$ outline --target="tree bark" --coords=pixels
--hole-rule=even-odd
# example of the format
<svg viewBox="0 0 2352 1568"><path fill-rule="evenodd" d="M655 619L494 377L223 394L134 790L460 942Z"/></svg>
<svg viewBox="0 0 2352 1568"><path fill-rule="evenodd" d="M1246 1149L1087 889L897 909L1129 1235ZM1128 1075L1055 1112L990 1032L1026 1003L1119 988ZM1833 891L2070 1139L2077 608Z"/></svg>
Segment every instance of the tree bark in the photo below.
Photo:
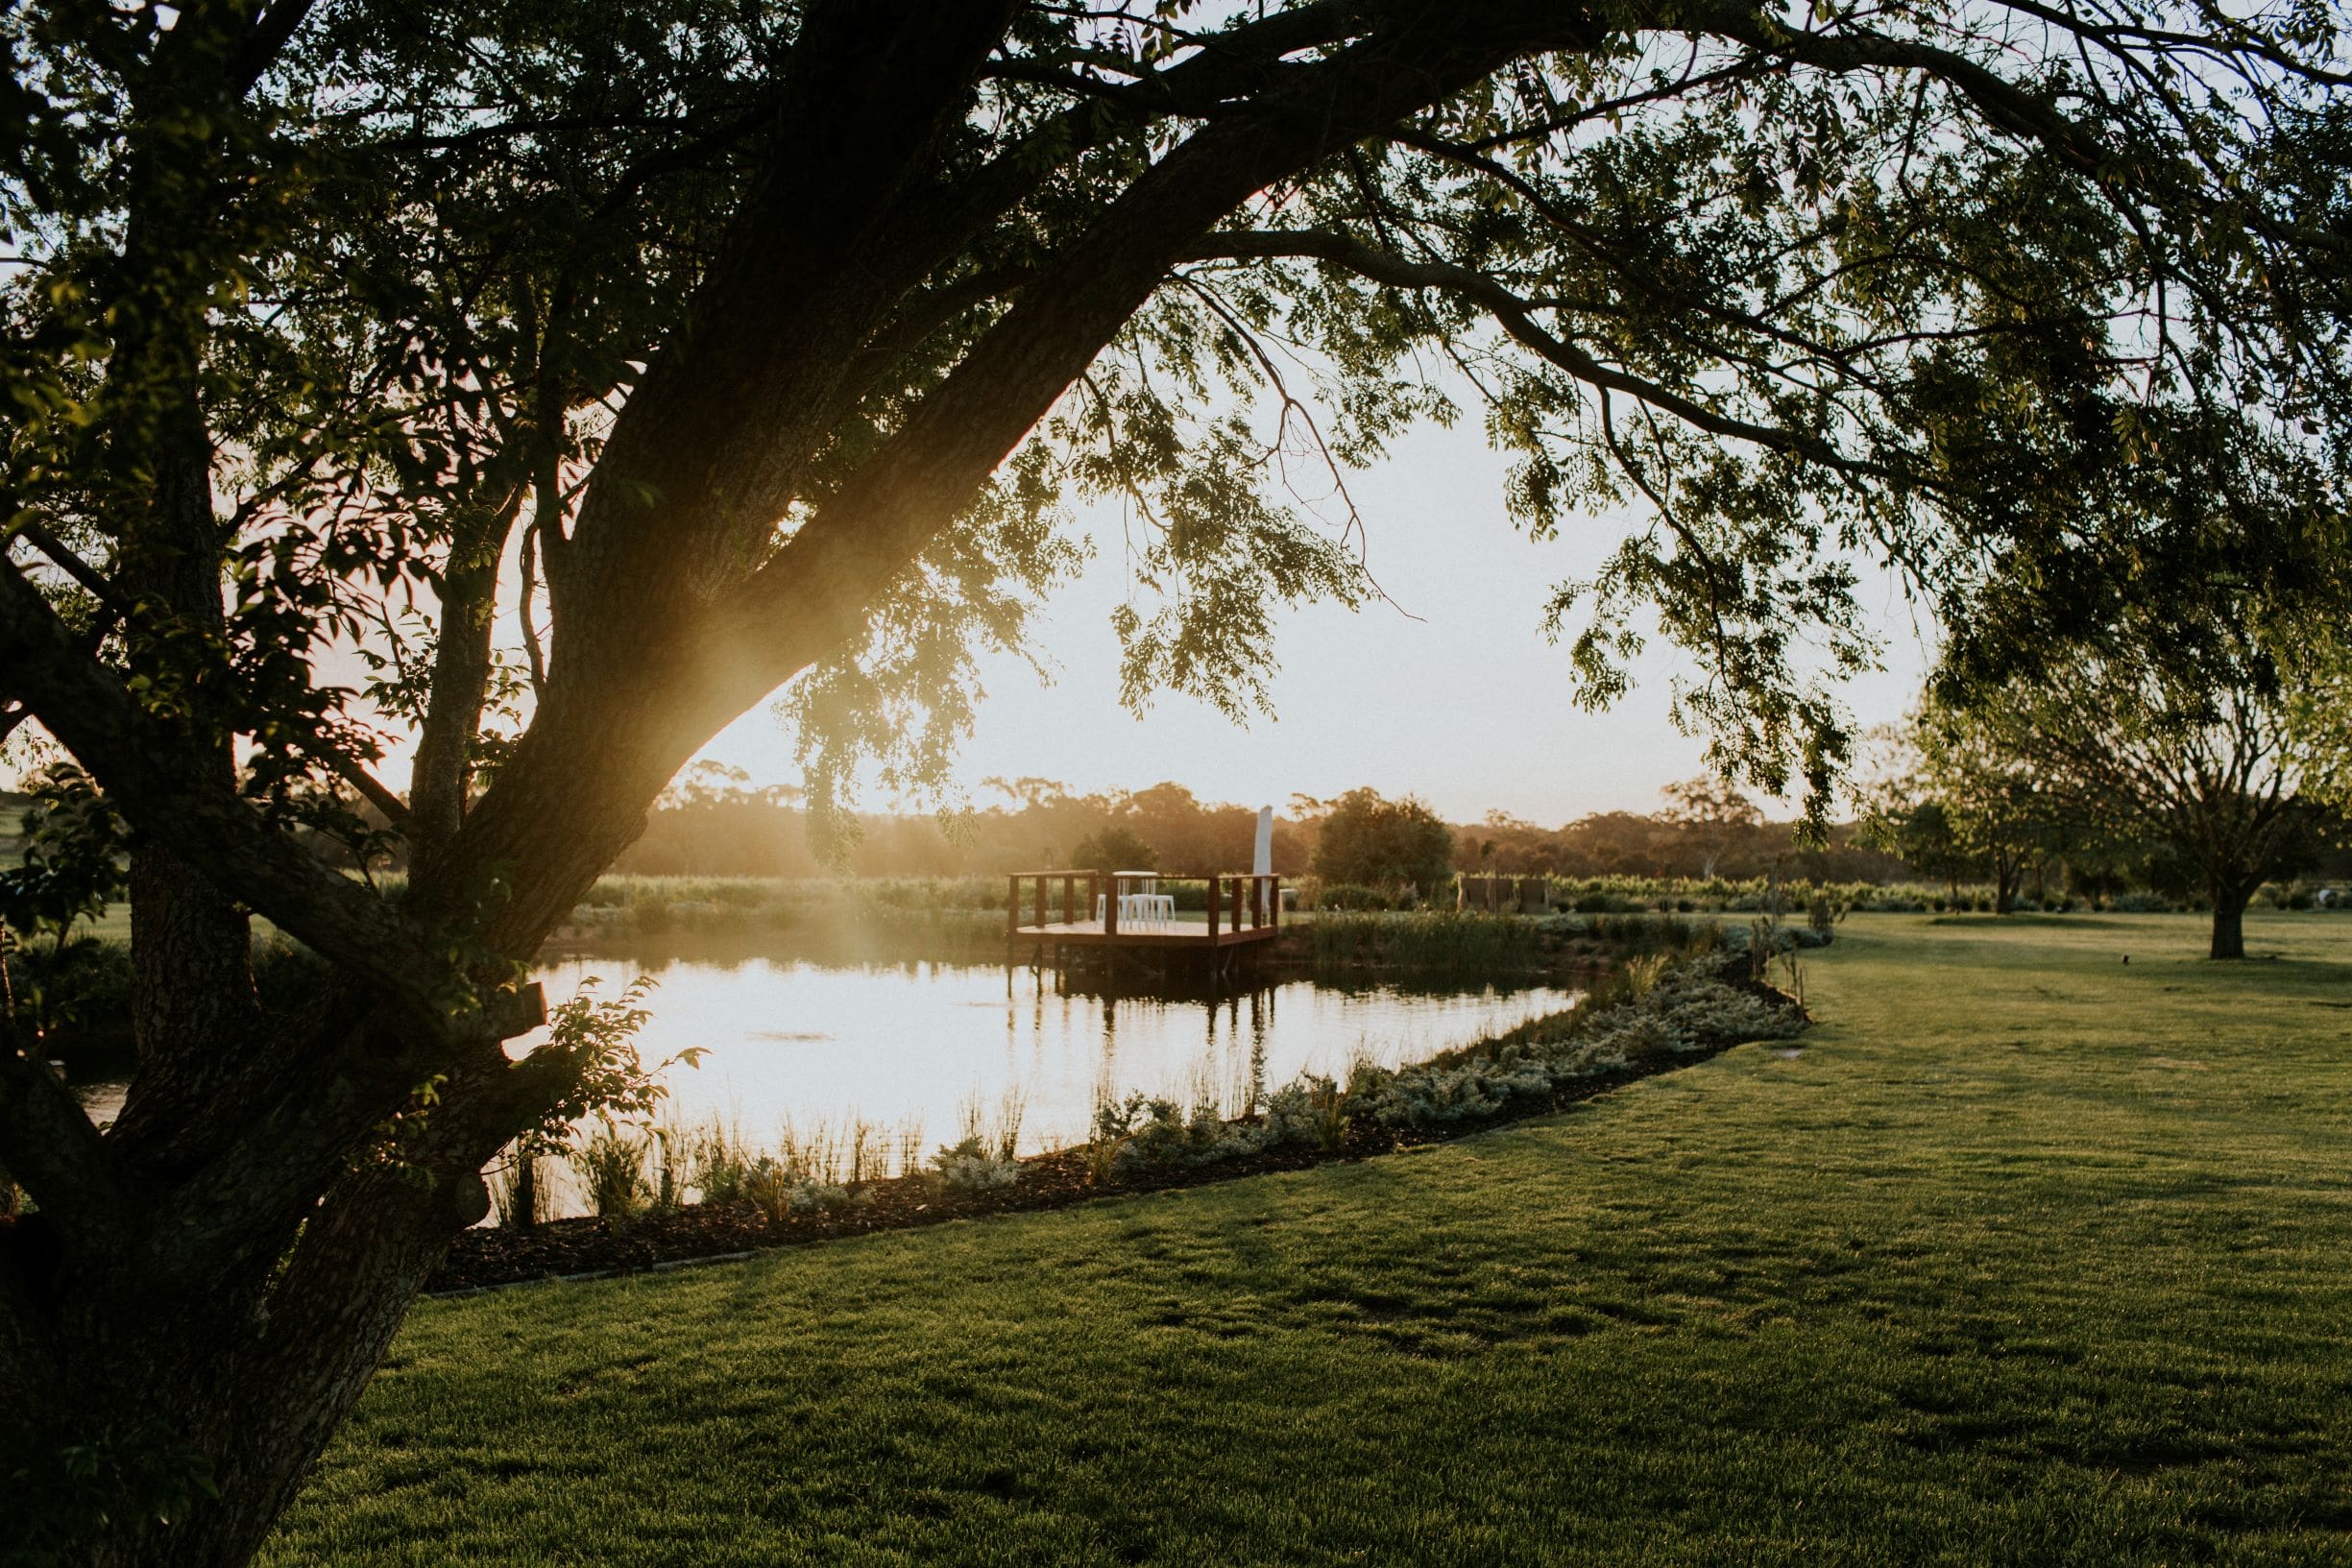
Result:
<svg viewBox="0 0 2352 1568"><path fill-rule="evenodd" d="M2212 908L2212 920L2209 957L2216 960L2242 959L2245 956L2243 934L2243 915L2251 895L2251 888L2217 882L2209 887Z"/></svg>
<svg viewBox="0 0 2352 1568"><path fill-rule="evenodd" d="M64 1241L45 1276L50 1299L35 1355L0 1355L2 1388L31 1395L18 1409L35 1413L6 1439L31 1442L36 1464L53 1464L68 1449L98 1456L110 1484L111 1528L70 1544L60 1560L91 1568L227 1568L250 1559L362 1390L452 1235L488 1212L478 1168L495 1148L496 1118L452 1113L443 1122L428 1116L405 1160L365 1159L303 1218L288 1217L276 1250L225 1240L217 1250L188 1244L159 1218L113 1255L94 1255ZM0 1233L0 1297L25 1274L25 1249L42 1244L36 1233ZM22 1325L27 1315L0 1312L0 1352L11 1318ZM155 1262L177 1248L177 1265Z"/></svg>
<svg viewBox="0 0 2352 1568"><path fill-rule="evenodd" d="M187 1157L170 1146L187 1143L208 1093L237 1072L237 1042L257 1023L247 911L155 834L133 838L130 870L132 1018L139 1066L119 1120L127 1140L151 1144L162 1159ZM152 503L123 540L117 575L145 616L128 637L133 660L164 681L174 679L172 644L182 637L225 642L228 623L222 594L219 532L210 479L212 455L190 370L169 377L182 399L161 419L152 454L156 474ZM182 726L185 760L211 788L233 793L236 768L229 728L212 713L201 677Z"/></svg>

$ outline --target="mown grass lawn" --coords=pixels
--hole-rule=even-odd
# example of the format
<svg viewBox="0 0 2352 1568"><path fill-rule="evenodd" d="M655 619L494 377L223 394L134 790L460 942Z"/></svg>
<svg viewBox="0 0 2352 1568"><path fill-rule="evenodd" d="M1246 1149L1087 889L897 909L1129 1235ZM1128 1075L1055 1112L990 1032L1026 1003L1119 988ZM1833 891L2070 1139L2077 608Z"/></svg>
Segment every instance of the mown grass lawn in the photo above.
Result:
<svg viewBox="0 0 2352 1568"><path fill-rule="evenodd" d="M1796 1054L1752 1046L1538 1123L1404 1156L1025 1218L879 1237L695 1272L425 1304L266 1556L270 1563L2146 1563L2352 1562L2352 919L2316 915L2252 921L2252 963L2212 966L2191 917L1856 918L1805 970L1820 1026Z"/></svg>

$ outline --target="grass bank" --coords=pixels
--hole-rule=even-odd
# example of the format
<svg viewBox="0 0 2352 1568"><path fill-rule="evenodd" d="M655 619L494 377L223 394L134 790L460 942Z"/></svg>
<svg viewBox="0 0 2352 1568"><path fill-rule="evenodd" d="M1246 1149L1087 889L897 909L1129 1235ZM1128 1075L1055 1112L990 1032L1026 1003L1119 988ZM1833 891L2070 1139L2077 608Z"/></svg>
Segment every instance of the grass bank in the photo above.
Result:
<svg viewBox="0 0 2352 1568"><path fill-rule="evenodd" d="M1285 1562L2342 1562L2352 1542L2352 1202L2342 1170L2352 1113L2352 965L2323 917L2257 918L2249 945L2276 959L2214 967L2194 916L2008 922L1858 916L1806 969L1822 1025L1794 1055L1750 1047L1534 1124L1395 1157L1027 1217L884 1236L709 1270L426 1304L264 1557L273 1564Z"/></svg>

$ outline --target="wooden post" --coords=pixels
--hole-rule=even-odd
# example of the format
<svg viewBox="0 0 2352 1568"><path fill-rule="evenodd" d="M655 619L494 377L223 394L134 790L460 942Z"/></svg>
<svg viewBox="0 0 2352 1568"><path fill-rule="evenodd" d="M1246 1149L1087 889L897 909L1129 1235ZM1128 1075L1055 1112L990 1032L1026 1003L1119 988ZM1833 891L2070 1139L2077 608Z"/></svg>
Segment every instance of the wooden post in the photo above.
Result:
<svg viewBox="0 0 2352 1568"><path fill-rule="evenodd" d="M1212 873L1208 878L1207 919L1209 942L1213 949L1219 936L1222 894L1222 878Z"/></svg>
<svg viewBox="0 0 2352 1568"><path fill-rule="evenodd" d="M1019 929L1020 879L1018 874L1008 876L1007 912L1007 938L1017 934Z"/></svg>
<svg viewBox="0 0 2352 1568"><path fill-rule="evenodd" d="M1071 873L1065 873L1062 879L1063 884L1063 923L1067 925L1075 922L1076 892L1076 875Z"/></svg>
<svg viewBox="0 0 2352 1568"><path fill-rule="evenodd" d="M1047 877L1043 873L1036 876L1034 905L1036 925L1041 929L1047 925Z"/></svg>
<svg viewBox="0 0 2352 1568"><path fill-rule="evenodd" d="M1104 901L1104 934L1108 937L1115 937L1118 933L1118 920L1123 880L1114 872L1107 875L1108 893Z"/></svg>
<svg viewBox="0 0 2352 1568"><path fill-rule="evenodd" d="M1271 923L1278 933L1280 924L1281 906L1280 893L1281 878L1277 875L1270 879L1270 897L1272 911Z"/></svg>

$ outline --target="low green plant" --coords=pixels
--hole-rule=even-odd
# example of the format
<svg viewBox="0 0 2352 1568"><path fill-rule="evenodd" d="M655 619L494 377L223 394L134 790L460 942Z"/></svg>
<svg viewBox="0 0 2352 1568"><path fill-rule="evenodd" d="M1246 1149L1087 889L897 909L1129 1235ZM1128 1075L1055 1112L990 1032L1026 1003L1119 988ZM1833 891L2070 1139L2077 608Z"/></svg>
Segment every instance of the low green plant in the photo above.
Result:
<svg viewBox="0 0 2352 1568"><path fill-rule="evenodd" d="M955 1145L941 1146L934 1158L934 1170L939 1181L947 1188L962 1191L993 1190L1017 1184L1022 1174L1020 1163L976 1136L968 1136Z"/></svg>
<svg viewBox="0 0 2352 1568"><path fill-rule="evenodd" d="M586 1199L594 1215L611 1221L625 1221L643 1212L655 1197L655 1188L647 1173L650 1137L625 1129L609 1117L598 1117L598 1125L570 1154L570 1159L580 1177Z"/></svg>
<svg viewBox="0 0 2352 1568"><path fill-rule="evenodd" d="M690 1182L704 1202L730 1203L744 1199L753 1159L739 1124L713 1118L686 1134L686 1156Z"/></svg>

